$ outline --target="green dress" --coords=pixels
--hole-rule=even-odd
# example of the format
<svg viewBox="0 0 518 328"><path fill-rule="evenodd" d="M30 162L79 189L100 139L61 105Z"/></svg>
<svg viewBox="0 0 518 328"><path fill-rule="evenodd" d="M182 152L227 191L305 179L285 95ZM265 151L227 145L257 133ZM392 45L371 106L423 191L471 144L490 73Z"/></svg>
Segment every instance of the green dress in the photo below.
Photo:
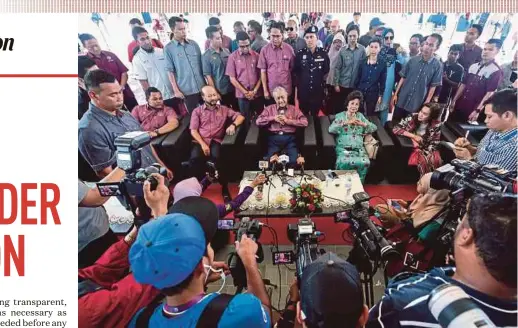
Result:
<svg viewBox="0 0 518 328"><path fill-rule="evenodd" d="M363 183L367 173L370 161L364 147L363 141L366 134L370 134L377 130L376 125L367 120L361 113L357 112L355 115L358 120L366 124L366 126L353 125L341 126L342 122L348 121L349 119L345 111L336 115L335 119L329 128L329 133L336 134L336 170L356 170L358 173Z"/></svg>

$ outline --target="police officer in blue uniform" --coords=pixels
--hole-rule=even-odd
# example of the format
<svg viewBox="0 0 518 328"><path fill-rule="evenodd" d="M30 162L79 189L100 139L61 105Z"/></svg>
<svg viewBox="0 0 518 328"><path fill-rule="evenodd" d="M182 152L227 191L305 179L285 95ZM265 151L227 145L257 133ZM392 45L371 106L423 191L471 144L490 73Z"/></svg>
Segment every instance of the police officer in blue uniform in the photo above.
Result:
<svg viewBox="0 0 518 328"><path fill-rule="evenodd" d="M313 116L317 116L318 112L323 106L325 83L325 79L330 69L330 60L327 52L322 47L317 47L318 37L317 38L318 28L313 25L305 30L304 37L307 46L296 53L294 70L297 92L297 96L300 108L305 115L311 114Z"/></svg>

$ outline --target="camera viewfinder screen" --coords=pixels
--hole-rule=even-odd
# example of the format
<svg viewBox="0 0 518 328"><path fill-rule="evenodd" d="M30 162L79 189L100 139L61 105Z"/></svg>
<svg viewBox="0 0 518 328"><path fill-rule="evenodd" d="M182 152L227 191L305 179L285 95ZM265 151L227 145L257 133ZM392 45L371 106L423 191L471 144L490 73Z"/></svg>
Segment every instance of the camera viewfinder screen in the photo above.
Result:
<svg viewBox="0 0 518 328"><path fill-rule="evenodd" d="M292 253L290 252L275 252L273 253L274 259L274 264L291 264L292 262Z"/></svg>

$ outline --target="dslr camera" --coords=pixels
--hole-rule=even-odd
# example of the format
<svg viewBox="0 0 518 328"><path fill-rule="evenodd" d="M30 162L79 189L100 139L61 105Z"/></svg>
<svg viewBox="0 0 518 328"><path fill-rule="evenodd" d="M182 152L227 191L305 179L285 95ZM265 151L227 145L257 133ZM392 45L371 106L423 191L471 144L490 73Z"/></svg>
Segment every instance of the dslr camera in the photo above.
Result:
<svg viewBox="0 0 518 328"><path fill-rule="evenodd" d="M116 138L114 143L117 149L117 166L126 172L126 177L119 182L111 183L97 183L97 187L102 197L119 196L123 198L123 204L132 211L135 217L137 218L137 209L139 209L139 218L134 221L137 224L143 224L151 217L151 213L144 200L143 186L146 181L151 182L151 190L155 190L158 185L158 181L151 174L158 173L165 177L167 173L166 169L157 163L145 168L141 168L142 163L141 154L142 148L150 144L151 138L147 132L139 131L133 131L125 134ZM168 180L164 181L168 186Z"/></svg>

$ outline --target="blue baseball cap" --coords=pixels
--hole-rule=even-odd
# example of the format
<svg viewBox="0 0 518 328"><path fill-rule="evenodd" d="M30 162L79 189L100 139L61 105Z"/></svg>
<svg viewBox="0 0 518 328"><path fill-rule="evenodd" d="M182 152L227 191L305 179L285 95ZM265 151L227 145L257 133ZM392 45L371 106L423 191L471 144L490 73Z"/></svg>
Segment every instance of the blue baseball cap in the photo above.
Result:
<svg viewBox="0 0 518 328"><path fill-rule="evenodd" d="M142 284L148 284L160 289L176 286L187 278L194 270L199 263L206 251L206 244L205 233L199 222L194 217L184 214L176 213L166 215L153 220L141 226L136 239L129 252L129 261L132 272L136 281Z"/></svg>
<svg viewBox="0 0 518 328"><path fill-rule="evenodd" d="M378 17L374 17L370 22L369 27L369 29L373 29L375 27L380 27L385 25Z"/></svg>
<svg viewBox="0 0 518 328"><path fill-rule="evenodd" d="M362 287L359 273L353 265L333 253L326 253L305 268L301 277L301 287L300 291L301 297L301 308L304 320L310 327L323 327L327 325L347 327L356 327L357 322L363 310L364 301Z"/></svg>

